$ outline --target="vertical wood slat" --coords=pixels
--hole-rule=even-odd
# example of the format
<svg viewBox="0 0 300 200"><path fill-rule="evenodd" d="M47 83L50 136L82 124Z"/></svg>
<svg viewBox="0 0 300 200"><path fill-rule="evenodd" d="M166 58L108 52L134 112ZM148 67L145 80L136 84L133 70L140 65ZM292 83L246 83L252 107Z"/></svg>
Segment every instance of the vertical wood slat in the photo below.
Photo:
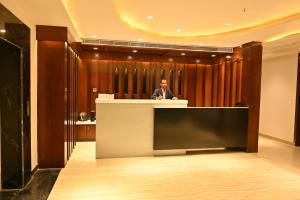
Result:
<svg viewBox="0 0 300 200"><path fill-rule="evenodd" d="M91 60L90 64L89 62L90 82L90 105L91 111L95 111L95 99L97 98L98 94L98 77L99 75L98 71L99 67L98 66L98 61L96 60Z"/></svg>
<svg viewBox="0 0 300 200"><path fill-rule="evenodd" d="M114 75L115 69L113 63L114 62L109 60L107 64L108 64L108 77L109 75L108 80L108 92L109 94L113 94L114 92Z"/></svg>
<svg viewBox="0 0 300 200"><path fill-rule="evenodd" d="M225 106L228 107L230 106L230 102L231 86L231 61L226 61L225 64L225 93L224 91L225 97Z"/></svg>
<svg viewBox="0 0 300 200"><path fill-rule="evenodd" d="M213 93L212 106L214 107L218 106L218 89L219 75L219 71L218 64L214 64L213 67Z"/></svg>
<svg viewBox="0 0 300 200"><path fill-rule="evenodd" d="M234 107L236 102L237 90L237 61L233 61L232 65L231 80L231 93L230 102L230 106Z"/></svg>
<svg viewBox="0 0 300 200"><path fill-rule="evenodd" d="M195 83L197 79L197 69L195 64L188 64L186 65L187 77L187 86L186 84L187 92L187 98L189 102L188 101L188 106L196 106L196 87Z"/></svg>
<svg viewBox="0 0 300 200"><path fill-rule="evenodd" d="M140 98L149 99L151 96L154 89L160 87L161 73L161 69L165 69L165 77L169 82L170 87L170 69L174 70L173 84L173 88L169 88L173 91L174 95L181 99L186 99L196 106L234 106L238 101L241 91L240 83L242 71L241 70L242 64L240 60L231 64L229 62L203 66L192 64L185 64L140 62L103 60L84 60L83 63L88 66L88 75L89 99L87 107L93 110L94 108L94 100L97 96L98 93L113 93L114 89L114 75L115 67L119 68L119 80L118 91L116 94L115 98ZM135 65L137 68L137 93L133 95L133 72ZM147 94L142 94L143 83L142 78L143 68L147 68L146 83ZM128 94L124 94L124 71L126 67L128 70ZM182 96L178 95L179 87L179 82L178 71L182 69ZM91 91L95 81L98 81L97 91L95 94ZM194 88L194 98L190 89L193 79L194 81L192 88ZM189 68L189 67L194 66L196 74L193 74ZM155 86L153 86L154 76L155 76ZM155 74L153 76L153 69L155 69ZM94 74L98 72L98 76Z"/></svg>
<svg viewBox="0 0 300 200"><path fill-rule="evenodd" d="M137 76L137 81L136 85L137 89L137 93L135 97L137 99L138 99L142 98L142 94L143 82L143 76L142 78L143 74L144 64L143 62L138 62L137 64L136 62Z"/></svg>
<svg viewBox="0 0 300 200"><path fill-rule="evenodd" d="M88 81L87 83L88 77L88 73L86 65L84 64L85 60L80 60L79 58L78 67L78 77L77 81L78 83L78 97L80 97L77 105L78 105L78 112L87 112L88 108L87 104L88 96ZM87 98L84 98L85 97Z"/></svg>
<svg viewBox="0 0 300 200"><path fill-rule="evenodd" d="M120 61L117 61L116 63L118 67L119 73L119 79L118 94L118 98L120 99L124 98L123 94L125 93L123 93L124 89L123 91L124 87L124 68L125 70L124 62Z"/></svg>
<svg viewBox="0 0 300 200"><path fill-rule="evenodd" d="M184 67L184 72L183 76L184 78L184 82L183 89L184 87L183 93L183 97L184 99L188 99L188 77L189 79L188 72L188 64L185 64Z"/></svg>
<svg viewBox="0 0 300 200"><path fill-rule="evenodd" d="M243 70L242 65L243 67L243 62L242 60L238 60L237 67L237 91L236 102L241 102L242 86L242 76Z"/></svg>
<svg viewBox="0 0 300 200"><path fill-rule="evenodd" d="M202 107L204 104L204 91L205 85L204 87L205 81L205 66L201 65L196 65L196 87L195 85L196 93L196 106L198 107Z"/></svg>
<svg viewBox="0 0 300 200"><path fill-rule="evenodd" d="M151 70L151 66L149 62L144 62L143 65L146 70L146 92L147 93L143 94L143 98L146 99L147 99L151 98L152 92L153 92L151 87L152 83L151 81L152 79L151 74L152 74Z"/></svg>
<svg viewBox="0 0 300 200"><path fill-rule="evenodd" d="M225 63L223 62L224 63L220 63L218 67L219 67L218 82L218 106L220 107L224 107L224 97L225 81Z"/></svg>
<svg viewBox="0 0 300 200"><path fill-rule="evenodd" d="M105 60L98 60L99 65L98 63L99 70L98 68L99 78L98 80L99 84L99 89L98 93L108 93L109 91L109 65L109 61Z"/></svg>
<svg viewBox="0 0 300 200"><path fill-rule="evenodd" d="M208 107L212 106L212 67L211 65L207 65L205 69L205 91L204 96L205 100L204 102L204 106Z"/></svg>
<svg viewBox="0 0 300 200"><path fill-rule="evenodd" d="M126 99L131 99L133 94L133 71L135 64L136 63L129 61L131 62L126 62L125 65L126 70L127 68L128 78L128 91L126 97Z"/></svg>

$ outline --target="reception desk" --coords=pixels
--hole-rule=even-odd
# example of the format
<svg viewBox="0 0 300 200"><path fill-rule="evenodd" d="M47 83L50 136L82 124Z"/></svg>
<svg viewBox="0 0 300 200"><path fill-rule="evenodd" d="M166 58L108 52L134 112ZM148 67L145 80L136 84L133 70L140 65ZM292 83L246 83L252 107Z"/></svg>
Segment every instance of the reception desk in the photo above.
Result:
<svg viewBox="0 0 300 200"><path fill-rule="evenodd" d="M188 101L184 100L144 100L122 99L96 99L96 158L130 157L135 156L149 156L153 155L154 121L154 108L186 108Z"/></svg>

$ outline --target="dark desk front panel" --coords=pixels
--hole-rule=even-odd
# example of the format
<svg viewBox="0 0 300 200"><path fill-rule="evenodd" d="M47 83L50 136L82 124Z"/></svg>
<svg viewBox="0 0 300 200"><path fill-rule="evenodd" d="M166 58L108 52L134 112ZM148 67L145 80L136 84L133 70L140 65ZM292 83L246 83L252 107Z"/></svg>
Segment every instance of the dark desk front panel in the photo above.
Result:
<svg viewBox="0 0 300 200"><path fill-rule="evenodd" d="M248 108L216 108L210 108L155 108L154 121L154 150L188 149L209 148L246 148L247 138Z"/></svg>

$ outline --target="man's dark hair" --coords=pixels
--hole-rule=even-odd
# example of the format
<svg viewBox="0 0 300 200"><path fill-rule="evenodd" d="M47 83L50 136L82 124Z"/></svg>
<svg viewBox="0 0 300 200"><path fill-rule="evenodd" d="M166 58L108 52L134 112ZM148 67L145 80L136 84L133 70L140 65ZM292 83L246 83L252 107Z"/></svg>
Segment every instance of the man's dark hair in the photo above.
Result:
<svg viewBox="0 0 300 200"><path fill-rule="evenodd" d="M163 78L162 78L160 82L161 84L163 80L167 81L168 83L167 79Z"/></svg>

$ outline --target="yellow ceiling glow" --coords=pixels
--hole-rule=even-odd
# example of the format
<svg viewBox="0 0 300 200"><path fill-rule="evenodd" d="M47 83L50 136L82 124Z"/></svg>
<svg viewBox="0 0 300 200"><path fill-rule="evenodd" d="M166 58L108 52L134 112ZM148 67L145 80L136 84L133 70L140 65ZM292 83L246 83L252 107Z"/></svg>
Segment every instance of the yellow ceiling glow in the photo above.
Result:
<svg viewBox="0 0 300 200"><path fill-rule="evenodd" d="M282 39L286 37L292 36L298 34L300 34L300 30L296 30L298 31L295 31L287 33L281 34L282 35L277 35L266 40L265 43L268 43L276 41Z"/></svg>
<svg viewBox="0 0 300 200"><path fill-rule="evenodd" d="M72 23L76 30L76 31L81 38L82 36L78 28L78 26L75 20L74 19L72 14L69 8L68 1L69 0L61 0L64 7L67 12L68 15L71 20Z"/></svg>
<svg viewBox="0 0 300 200"><path fill-rule="evenodd" d="M207 19L208 14L203 20L196 19L204 12L208 12L205 6L209 8L213 6L213 2L209 3L203 0L189 0L186 2L175 0L166 0L162 1L156 0L149 1L145 0L141 1L137 0L112 0L115 13L119 16L120 20L137 31L150 35L162 37L181 38L201 38L219 36L235 33L240 33L253 30L266 28L275 25L281 24L293 19L300 18L300 3L298 3L298 7L295 9L295 1L291 3L280 11L276 10L276 7L273 8L275 14L266 14L265 10L260 10L260 13L254 14L252 13L250 18L247 18L247 15L243 13L241 8L236 8L237 14L226 12L220 17L216 16L212 18ZM170 2L172 6L172 10L159 9L160 5ZM193 11L193 7L199 8L199 5L201 8L201 12L198 10L193 19ZM155 20L145 20L148 15L155 16ZM232 5L236 4L240 6L240 1L236 0L233 0ZM176 27L184 27L184 31L176 31ZM210 14L214 13L214 15L220 13L219 11L213 12L210 11ZM270 0L264 0L270 3L274 2ZM227 14L229 19L223 19ZM190 16L185 20L184 15ZM184 20L180 21L181 17L177 17L181 15ZM281 0L274 0L279 2ZM231 26L233 22L235 25ZM185 8L187 12L184 12Z"/></svg>

